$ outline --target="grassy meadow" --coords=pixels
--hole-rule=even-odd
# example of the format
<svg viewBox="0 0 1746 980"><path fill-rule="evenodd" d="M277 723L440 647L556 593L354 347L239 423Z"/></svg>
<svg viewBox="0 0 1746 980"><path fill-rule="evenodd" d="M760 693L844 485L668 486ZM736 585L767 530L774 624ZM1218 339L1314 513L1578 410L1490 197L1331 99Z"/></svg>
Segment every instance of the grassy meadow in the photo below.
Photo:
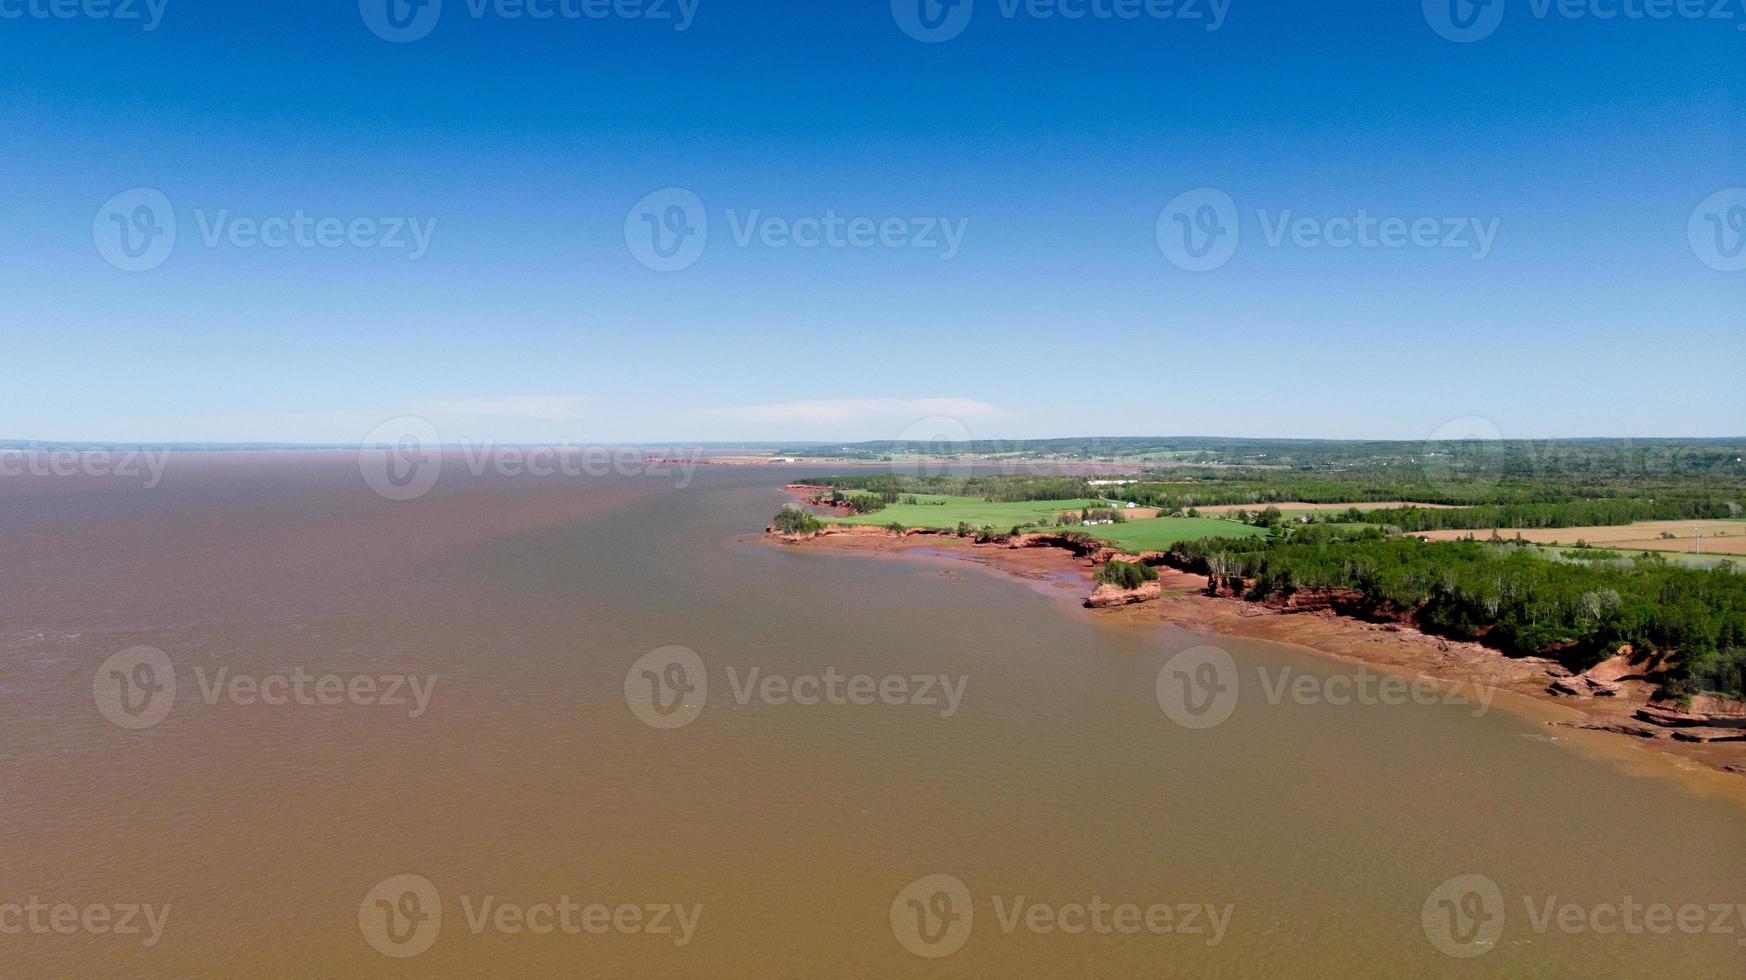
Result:
<svg viewBox="0 0 1746 980"><path fill-rule="evenodd" d="M1069 529L1081 531L1131 551L1163 550L1176 543L1214 537L1241 538L1265 536L1266 529L1233 521L1202 517L1161 517L1150 519L1127 521L1123 523L1085 527L1076 525Z"/></svg>
<svg viewBox="0 0 1746 980"><path fill-rule="evenodd" d="M842 524L884 526L895 522L911 528L953 529L962 524L991 527L1004 532L1015 526L1039 523L1051 526L1029 530L1070 530L1086 533L1125 548L1136 550L1161 550L1177 542L1210 537L1247 537L1265 534L1266 530L1233 521L1213 518L1171 518L1131 519L1122 523L1085 526L1075 523L1054 529L1055 517L1063 512L1076 514L1083 508L1112 507L1111 501L1092 498L996 502L972 497L918 494L915 503L895 503L873 513L851 516L822 516L823 521Z"/></svg>
<svg viewBox="0 0 1746 980"><path fill-rule="evenodd" d="M962 523L991 526L1003 532L1016 525L1037 522L1053 523L1057 515L1066 511L1077 512L1083 508L1111 506L1109 502L1091 498L997 502L962 496L918 494L916 504L901 503L891 504L873 513L851 516L826 516L821 519L835 523L882 526L895 522L908 527L951 529Z"/></svg>

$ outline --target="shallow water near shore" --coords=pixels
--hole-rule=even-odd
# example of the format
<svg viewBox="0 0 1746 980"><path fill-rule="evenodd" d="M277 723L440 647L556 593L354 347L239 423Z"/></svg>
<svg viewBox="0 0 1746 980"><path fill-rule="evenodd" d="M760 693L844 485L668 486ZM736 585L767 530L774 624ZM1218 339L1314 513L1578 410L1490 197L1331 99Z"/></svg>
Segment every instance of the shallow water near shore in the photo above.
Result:
<svg viewBox="0 0 1746 980"><path fill-rule="evenodd" d="M0 933L7 975L339 975L910 976L1541 977L1737 974L1746 963L1746 920L1696 935L1575 931L1539 921L1546 906L1746 904L1746 808L1554 743L1542 723L1468 702L1345 704L1267 698L1261 679L1350 677L1356 668L1278 644L1065 615L1054 595L974 568L772 548L747 536L769 518L795 468L702 467L684 489L668 478L446 480L418 501L373 496L347 453L175 459L154 490L73 479L1 484L0 721L11 833L0 847L0 900L171 905L160 942L119 935ZM400 675L432 679L428 705L262 703L202 695L219 667L233 674ZM139 643L162 649L176 667L176 703L163 722L138 731L112 725L92 702L92 674L110 655ZM1212 644L1230 654L1244 682L1228 720L1206 729L1183 728L1158 706L1158 672L1182 649ZM696 909L690 936L623 930L536 933L475 915L484 900L530 906L573 902ZM428 949L401 959L379 953L360 929L360 904L384 878L427 877L440 895L442 926ZM646 725L626 704L627 673L644 654L675 645L696 651L710 684L692 722L666 730ZM919 957L893 930L893 900L928 874L961 880L974 910L962 948L938 958ZM1437 947L1438 887L1460 875L1483 875L1497 885L1502 931L1473 959ZM1179 931L1070 929L1095 904L1168 907ZM797 704L809 678L871 678L875 697Z"/></svg>

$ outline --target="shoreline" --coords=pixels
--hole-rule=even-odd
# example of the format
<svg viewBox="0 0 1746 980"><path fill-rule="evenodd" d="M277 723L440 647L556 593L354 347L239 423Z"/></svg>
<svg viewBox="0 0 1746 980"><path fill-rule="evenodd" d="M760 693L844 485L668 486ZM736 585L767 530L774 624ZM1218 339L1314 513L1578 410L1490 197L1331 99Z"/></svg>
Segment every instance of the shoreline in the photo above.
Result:
<svg viewBox="0 0 1746 980"><path fill-rule="evenodd" d="M1024 584L1074 607L1073 611L1105 624L1144 627L1166 624L1202 633L1254 639L1290 646L1322 657L1412 679L1425 678L1445 690L1484 688L1496 693L1495 705L1546 727L1550 739L1647 774L1669 775L1746 803L1746 741L1704 742L1675 740L1676 727L1663 728L1636 720L1638 710L1649 705L1650 685L1629 679L1607 685L1616 693L1604 696L1553 695L1554 681L1572 682L1571 673L1547 657L1512 658L1480 644L1436 637L1403 623L1367 621L1322 608L1292 608L1258 603L1232 596L1206 594L1207 577L1159 565L1159 581L1129 592L1093 586L1092 573L1101 559L1124 554L1114 548L1079 555L1036 534L1005 543L972 541L953 534L911 530L900 534L881 527L838 525L812 536L761 535L762 541L807 551L971 565Z"/></svg>

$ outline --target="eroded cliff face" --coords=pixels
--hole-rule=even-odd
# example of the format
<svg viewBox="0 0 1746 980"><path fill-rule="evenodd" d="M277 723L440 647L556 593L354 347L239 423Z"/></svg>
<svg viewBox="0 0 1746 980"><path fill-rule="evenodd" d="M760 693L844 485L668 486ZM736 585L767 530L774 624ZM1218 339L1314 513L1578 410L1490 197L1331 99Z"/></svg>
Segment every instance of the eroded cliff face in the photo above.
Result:
<svg viewBox="0 0 1746 980"><path fill-rule="evenodd" d="M878 536L895 538L932 537L958 539L983 547L1016 548L1046 547L1062 549L1077 557L1099 564L1115 559L1139 562L1142 556L1124 552L1106 543L1060 532L1043 532L985 536L959 535L954 529L912 528L901 531L878 525L859 525L829 524L818 531L804 534L782 534L772 526L766 526L766 533L782 540L796 541L835 536Z"/></svg>
<svg viewBox="0 0 1746 980"><path fill-rule="evenodd" d="M1122 589L1116 586L1107 584L1099 585L1085 601L1086 606L1092 608L1104 608L1132 604L1160 598L1163 593L1163 586L1159 581L1144 582L1136 589Z"/></svg>
<svg viewBox="0 0 1746 980"><path fill-rule="evenodd" d="M1643 654L1627 648L1587 670L1575 670L1556 655L1511 657L1477 642L1442 638L1419 629L1415 610L1376 607L1355 589L1307 589L1258 603L1244 597L1252 583L1229 577L1214 588L1207 576L1178 568L1160 551L1134 555L1082 536L1047 532L975 540L946 530L914 529L899 532L880 526L830 525L816 533L770 537L790 544L894 556L980 555L985 565L1029 580L1047 579L1053 588L1083 588L1083 605L1107 615L1142 621L1154 621L1302 645L1334 657L1416 670L1453 682L1483 686L1563 705L1580 714L1551 724L1623 734L1655 743L1658 749L1746 776L1740 753L1746 740L1746 703L1707 697L1694 699L1686 711L1671 703L1657 703L1660 677L1678 662L1674 654ZM1095 568L1112 559L1148 563L1161 577L1132 590L1093 584Z"/></svg>

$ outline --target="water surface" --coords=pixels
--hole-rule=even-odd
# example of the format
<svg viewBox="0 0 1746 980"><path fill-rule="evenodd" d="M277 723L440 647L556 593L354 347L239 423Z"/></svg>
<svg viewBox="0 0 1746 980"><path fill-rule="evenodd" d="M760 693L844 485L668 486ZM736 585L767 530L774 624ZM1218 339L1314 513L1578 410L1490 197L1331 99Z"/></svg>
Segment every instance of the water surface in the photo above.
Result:
<svg viewBox="0 0 1746 980"><path fill-rule="evenodd" d="M154 490L91 479L13 479L0 486L0 749L8 833L0 847L0 901L172 904L159 944L114 935L0 935L6 975L328 975L1506 977L1737 975L1746 964L1746 923L1727 936L1537 933L1523 903L1746 903L1746 807L1569 750L1534 721L1465 704L1334 707L1243 698L1228 722L1200 732L1175 725L1157 706L1154 679L1172 653L1210 641L1243 667L1326 677L1355 669L1283 646L1096 621L1040 591L973 567L799 552L756 540L794 469L703 467L684 489L671 478L458 478L409 503L374 496L348 454L177 458ZM436 677L422 717L388 705L206 704L199 679L221 668L255 677L292 672ZM461 902L500 901L702 906L690 943L644 934L474 933ZM1230 908L1223 937L1002 931L994 897L1058 906L1092 901ZM826 672L903 678L940 674L965 685L960 706L737 703L728 671L793 678ZM110 655L139 643L165 650L177 670L175 707L159 725L132 732L109 722L93 703L92 674ZM709 670L710 696L693 722L668 731L647 726L626 706L626 672L644 653L676 644L695 651ZM381 880L411 872L439 889L444 921L428 951L400 960L372 949L359 927L359 904ZM1473 960L1445 956L1428 937L1420 913L1438 885L1462 873L1489 876L1505 898L1505 927L1494 947ZM922 959L893 936L891 904L907 884L936 873L963 881L976 909L968 941L949 957Z"/></svg>

